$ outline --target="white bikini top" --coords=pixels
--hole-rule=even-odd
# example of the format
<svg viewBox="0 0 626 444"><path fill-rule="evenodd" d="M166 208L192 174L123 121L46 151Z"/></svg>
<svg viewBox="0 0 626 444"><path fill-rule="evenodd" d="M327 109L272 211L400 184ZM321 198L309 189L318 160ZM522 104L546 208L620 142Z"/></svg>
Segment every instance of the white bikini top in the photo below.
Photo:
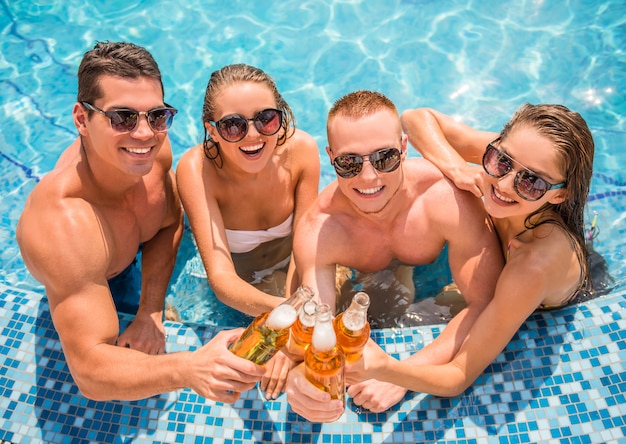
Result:
<svg viewBox="0 0 626 444"><path fill-rule="evenodd" d="M285 221L277 226L264 230L251 231L239 230L233 230L225 229L226 235L231 253L242 253L249 252L263 243L276 239L288 236L292 231L293 213Z"/></svg>

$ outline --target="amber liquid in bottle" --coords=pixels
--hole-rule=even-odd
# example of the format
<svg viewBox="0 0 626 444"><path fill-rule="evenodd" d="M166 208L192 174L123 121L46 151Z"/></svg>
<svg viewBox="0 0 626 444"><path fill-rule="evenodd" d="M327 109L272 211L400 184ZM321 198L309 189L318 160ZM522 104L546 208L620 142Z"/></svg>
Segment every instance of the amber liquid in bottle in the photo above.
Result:
<svg viewBox="0 0 626 444"><path fill-rule="evenodd" d="M269 327L266 323L267 318L270 312L266 312L254 319L237 341L231 346L230 350L238 356L249 360L261 365L265 364L279 350L286 344L289 338L289 325L285 328L279 329ZM295 318L295 311L292 316Z"/></svg>
<svg viewBox="0 0 626 444"><path fill-rule="evenodd" d="M367 320L367 310L369 306L369 297L365 292L360 292L355 295L349 308L334 319L334 327L338 343L344 351L346 362L354 362L361 358L363 349L369 338L370 332L370 326Z"/></svg>
<svg viewBox="0 0 626 444"><path fill-rule="evenodd" d="M287 350L292 354L303 359L306 348L310 345L316 318L316 311L317 305L315 301L311 300L304 303L298 314L298 317L292 326Z"/></svg>
<svg viewBox="0 0 626 444"><path fill-rule="evenodd" d="M280 349L286 345L289 338L290 328L297 318L297 311L302 304L313 297L313 292L309 287L301 286L288 300L276 307L272 311L261 314L249 325L236 342L231 345L230 351L242 358L247 359L261 365L267 363Z"/></svg>
<svg viewBox="0 0 626 444"><path fill-rule="evenodd" d="M337 344L332 322L330 307L326 304L320 304L317 310L317 318L313 333L311 345L305 350L305 375L308 381L318 388L329 393L332 399L338 399L343 401L345 406L345 380L344 376L345 362L345 358L341 347Z"/></svg>

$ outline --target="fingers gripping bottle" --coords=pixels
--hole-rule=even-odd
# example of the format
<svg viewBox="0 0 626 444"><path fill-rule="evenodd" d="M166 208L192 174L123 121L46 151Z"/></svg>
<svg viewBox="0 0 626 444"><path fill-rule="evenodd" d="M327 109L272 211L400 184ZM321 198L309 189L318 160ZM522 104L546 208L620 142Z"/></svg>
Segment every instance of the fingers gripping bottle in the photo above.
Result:
<svg viewBox="0 0 626 444"><path fill-rule="evenodd" d="M369 296L364 292L359 292L355 294L351 303L347 310L337 316L334 320L334 326L338 342L345 354L346 361L351 363L356 361L361 358L363 349L370 335L370 326L367 320L367 312L370 302Z"/></svg>
<svg viewBox="0 0 626 444"><path fill-rule="evenodd" d="M238 356L262 365L268 361L288 342L291 325L296 321L298 309L315 295L307 285L301 285L290 298L270 311L262 314L255 318L242 334L238 340L230 346L230 350Z"/></svg>
<svg viewBox="0 0 626 444"><path fill-rule="evenodd" d="M292 324L289 342L287 348L289 352L301 358L304 357L305 350L310 345L315 324L317 303L313 300L309 300L303 304L298 313L298 317L293 325Z"/></svg>
<svg viewBox="0 0 626 444"><path fill-rule="evenodd" d="M327 304L320 304L317 308L316 321L310 346L306 349L304 358L305 366L305 375L308 381L320 389L329 393L332 399L343 400L345 409L345 383L344 376L345 358L342 349L337 343L332 321L331 310Z"/></svg>

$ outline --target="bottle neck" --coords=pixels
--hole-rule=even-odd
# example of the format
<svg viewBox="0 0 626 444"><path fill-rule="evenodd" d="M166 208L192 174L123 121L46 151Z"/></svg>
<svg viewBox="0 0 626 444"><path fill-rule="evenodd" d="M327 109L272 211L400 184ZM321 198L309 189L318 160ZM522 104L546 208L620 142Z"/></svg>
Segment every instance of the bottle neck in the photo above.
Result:
<svg viewBox="0 0 626 444"><path fill-rule="evenodd" d="M336 335L334 330L330 308L327 304L322 304L317 307L315 328L314 326L311 345L318 351L331 351L336 345Z"/></svg>
<svg viewBox="0 0 626 444"><path fill-rule="evenodd" d="M367 323L367 312L370 303L369 296L363 292L359 292L354 296L349 308L341 315L341 321L346 329L353 331L359 331L363 329Z"/></svg>

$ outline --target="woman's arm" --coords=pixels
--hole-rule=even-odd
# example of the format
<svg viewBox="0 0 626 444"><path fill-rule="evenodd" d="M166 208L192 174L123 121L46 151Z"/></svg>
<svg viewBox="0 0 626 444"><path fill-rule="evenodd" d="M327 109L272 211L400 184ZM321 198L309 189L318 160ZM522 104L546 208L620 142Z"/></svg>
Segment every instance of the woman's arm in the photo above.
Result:
<svg viewBox="0 0 626 444"><path fill-rule="evenodd" d="M291 140L290 153L289 158L293 160L298 172L298 178L295 189L293 233L306 210L311 206L318 194L320 173L320 158L317 144L313 138L307 133L298 129ZM300 283L300 278L296 272L294 259L292 255L288 271L286 285L286 294L291 294L297 287Z"/></svg>
<svg viewBox="0 0 626 444"><path fill-rule="evenodd" d="M284 300L284 298L266 294L244 280L237 274L231 256L226 236L224 224L220 208L203 173L206 164L201 144L191 149L183 155L178 164L176 174L179 193L186 213L201 257L206 270L208 280L212 289L220 300L226 304L242 312L252 316L256 316L273 308Z"/></svg>
<svg viewBox="0 0 626 444"><path fill-rule="evenodd" d="M470 162L476 164L481 164L482 156L488 143L497 137L496 133L480 131L476 130L461 122L456 121L451 117L434 110L426 108L411 109L402 113L401 120L404 132L407 134L410 144L416 149L428 160L434 164L461 189L468 190L478 197L482 195L480 188L482 169L466 164Z"/></svg>
<svg viewBox="0 0 626 444"><path fill-rule="evenodd" d="M442 365L416 365L409 360L399 361L389 356L373 343L368 344L361 361L347 367L348 382L372 378L399 384L410 390L441 396L456 396L466 390L506 347L519 328L549 294L553 293L555 288L554 282L569 264L567 261L558 261L556 256L550 256L544 259L546 252L530 247L522 251L509 261L499 277L494 298L481 313L474 323L458 351L450 362Z"/></svg>

